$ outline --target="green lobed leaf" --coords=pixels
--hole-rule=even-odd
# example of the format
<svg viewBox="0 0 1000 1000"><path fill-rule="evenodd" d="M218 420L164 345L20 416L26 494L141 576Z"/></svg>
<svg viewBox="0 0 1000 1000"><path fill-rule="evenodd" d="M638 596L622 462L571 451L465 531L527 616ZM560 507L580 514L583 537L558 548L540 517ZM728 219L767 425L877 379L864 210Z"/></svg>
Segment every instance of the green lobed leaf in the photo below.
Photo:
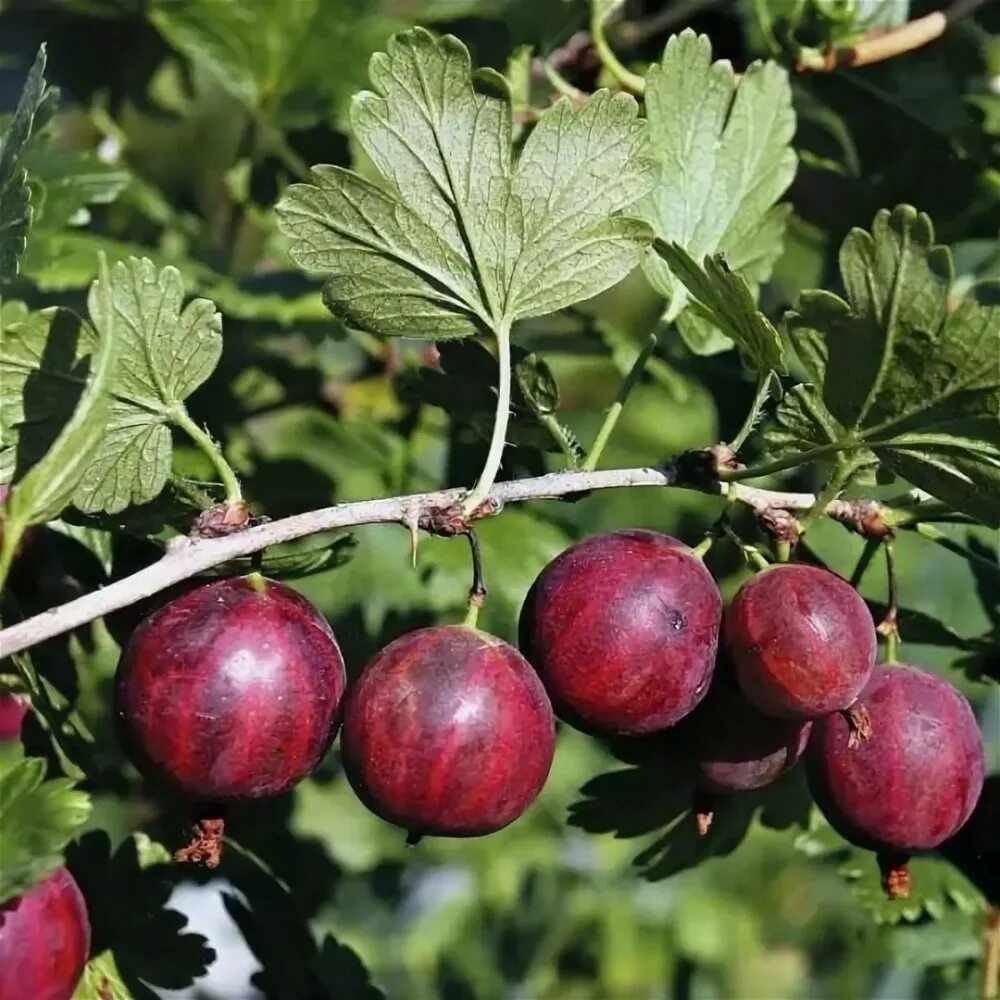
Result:
<svg viewBox="0 0 1000 1000"><path fill-rule="evenodd" d="M303 269L325 275L324 302L347 325L382 334L445 338L467 336L524 318L546 314L601 292L633 270L650 239L649 228L641 221L616 216L652 184L646 130L633 97L599 91L577 110L564 98L543 114L515 161L512 152L511 98L505 80L493 71L472 72L468 50L453 36L437 38L420 28L397 35L371 61L370 74L375 91L357 95L351 112L354 135L383 177L381 186L339 167L320 166L313 169L313 183L290 186L277 209L279 226L291 241L291 256Z"/></svg>
<svg viewBox="0 0 1000 1000"><path fill-rule="evenodd" d="M788 209L775 204L791 183L797 164L791 141L796 124L787 73L775 63L755 63L739 78L728 61L713 62L710 39L688 29L668 41L661 62L650 67L644 94L652 146L659 163L658 183L636 207L638 214L649 222L661 240L679 245L696 261L724 251L729 267L754 287L768 278L781 251ZM687 295L662 257L651 249L643 259L643 270L653 287L672 302L671 312L676 315ZM690 345L697 350L705 343L704 337Z"/></svg>
<svg viewBox="0 0 1000 1000"><path fill-rule="evenodd" d="M109 393L115 376L122 344L119 325L109 317L99 328L91 352L90 368L78 397L71 414L40 458L26 467L23 476L17 480L6 504L6 517L9 534L15 534L18 527L54 519L67 507L89 493L99 456L108 445ZM22 420L30 423L34 418L34 385L28 385L27 374L13 386L23 355L18 352L23 343L17 335L15 326L0 331L0 372L4 374L3 396L8 401L13 391L23 407ZM100 299L109 300L106 263L102 258L103 286L96 282L91 291L92 305ZM54 339L48 357L65 350L65 344ZM42 355L37 355L40 364L47 359Z"/></svg>
<svg viewBox="0 0 1000 1000"><path fill-rule="evenodd" d="M757 308L754 294L745 278L731 271L723 255L706 256L701 267L679 244L657 241L654 248L669 265L672 272L683 284L692 298L691 309L698 313L737 346L750 368L758 374L765 375L770 371L787 372L782 341L775 327Z"/></svg>
<svg viewBox="0 0 1000 1000"><path fill-rule="evenodd" d="M50 93L43 77L46 63L46 51L44 45L39 50L20 97L17 108L0 144L0 284L17 277L20 258L24 251L32 212L30 191L27 182L27 173L22 162L22 155L30 138L36 117Z"/></svg>
<svg viewBox="0 0 1000 1000"><path fill-rule="evenodd" d="M0 776L0 905L21 894L56 870L63 862L63 852L90 813L89 795L75 789L73 781L64 777L45 781L45 761L37 758L28 758L5 767Z"/></svg>
<svg viewBox="0 0 1000 1000"><path fill-rule="evenodd" d="M88 361L111 329L115 329L117 366L109 388L109 411L96 448L71 491L73 505L82 511L115 513L156 498L164 487L171 468L172 439L169 425L183 415L183 400L209 377L221 354L221 317L210 300L196 299L183 306L184 290L180 273L170 266L157 272L151 260L134 258L116 264L92 288L89 300L93 328L60 309L34 313L9 311L0 352L0 372L4 377L0 393L0 423L7 443L17 448L17 468L29 469L47 445L67 406L87 378Z"/></svg>
<svg viewBox="0 0 1000 1000"><path fill-rule="evenodd" d="M935 243L931 219L907 205L878 213L870 233L856 228L846 237L839 254L847 301L825 290L804 293L798 311L787 316L788 335L805 371L806 382L787 395L766 438L776 459L821 446L872 461L878 459L893 472L941 500L994 527L1000 526L1000 408L1000 282L975 285L953 310L948 298L952 282L950 253Z"/></svg>

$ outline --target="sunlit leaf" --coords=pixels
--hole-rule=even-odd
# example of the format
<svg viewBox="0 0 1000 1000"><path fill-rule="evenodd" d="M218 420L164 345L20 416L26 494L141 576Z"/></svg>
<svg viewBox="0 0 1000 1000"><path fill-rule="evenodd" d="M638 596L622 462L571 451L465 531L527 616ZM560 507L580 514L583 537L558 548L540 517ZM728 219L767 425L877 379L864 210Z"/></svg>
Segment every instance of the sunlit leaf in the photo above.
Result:
<svg viewBox="0 0 1000 1000"><path fill-rule="evenodd" d="M184 290L179 271L169 267L157 272L151 261L133 259L115 265L105 279L94 284L89 301L93 327L62 310L12 314L4 326L0 367L5 379L0 394L0 416L8 444L18 449L18 468L31 468L86 380L95 348L114 328L116 339L114 376L108 383L108 417L98 436L97 447L66 498L82 511L114 513L151 500L161 493L171 468L172 435L169 425L183 419L183 400L211 374L221 354L221 318L210 301L196 298L184 306Z"/></svg>
<svg viewBox="0 0 1000 1000"><path fill-rule="evenodd" d="M563 99L543 114L515 161L512 152L511 100L506 82L496 72L472 72L468 51L460 41L416 29L393 38L386 52L373 56L370 71L374 91L357 95L351 112L354 134L383 177L379 186L342 167L317 166L310 185L292 185L278 207L279 224L291 241L291 257L306 270L325 275L324 298L331 311L351 326L383 334L448 338L488 331L521 318L546 314L593 295L625 276L637 264L650 236L646 224L616 215L653 183L646 151L647 133L633 98L599 91L577 110Z"/></svg>
<svg viewBox="0 0 1000 1000"><path fill-rule="evenodd" d="M787 208L775 204L793 180L797 160L790 143L796 125L787 73L774 62L752 64L740 79L728 61L713 62L710 40L688 29L668 41L661 61L650 66L644 94L653 151L659 163L659 178L651 193L636 206L639 214L651 224L660 240L677 245L696 261L724 252L729 267L754 287L767 279L782 249ZM643 270L654 288L672 302L671 311L675 316L686 300L686 293L663 258L652 250L644 257Z"/></svg>

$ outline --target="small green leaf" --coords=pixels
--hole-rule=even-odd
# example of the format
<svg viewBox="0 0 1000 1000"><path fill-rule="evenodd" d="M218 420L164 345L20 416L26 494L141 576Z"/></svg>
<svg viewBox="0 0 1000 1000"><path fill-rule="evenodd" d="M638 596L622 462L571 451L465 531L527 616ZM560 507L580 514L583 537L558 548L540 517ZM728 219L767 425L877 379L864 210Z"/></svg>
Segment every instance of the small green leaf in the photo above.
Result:
<svg viewBox="0 0 1000 1000"><path fill-rule="evenodd" d="M291 240L291 257L306 270L327 275L323 298L333 313L351 326L381 334L450 338L497 329L518 319L546 314L594 295L621 279L636 265L651 236L644 222L615 216L652 184L645 126L632 97L600 91L576 110L564 99L542 114L515 163L512 153L511 97L504 79L490 70L473 74L467 48L452 36L437 38L420 28L398 35L371 60L370 74L375 91L356 96L352 111L354 134L383 177L380 187L341 167L315 167L312 184L291 186L277 209L280 227Z"/></svg>
<svg viewBox="0 0 1000 1000"><path fill-rule="evenodd" d="M45 781L45 761L37 758L27 758L0 772L0 905L21 894L56 870L63 862L63 851L90 813L90 799L85 793L74 789L74 781L62 778Z"/></svg>
<svg viewBox="0 0 1000 1000"><path fill-rule="evenodd" d="M534 353L530 353L515 363L514 370L518 386L525 401L537 416L553 414L558 408L560 399L558 386L554 374L546 361Z"/></svg>
<svg viewBox="0 0 1000 1000"><path fill-rule="evenodd" d="M17 469L30 469L51 437L74 393L78 393L87 377L88 359L114 328L118 364L110 387L109 418L99 434L98 449L87 457L86 467L72 488L72 502L80 511L114 513L151 500L161 492L171 469L172 439L169 424L183 419L183 400L209 377L221 354L221 318L211 301L196 298L183 307L184 290L179 271L168 266L158 273L151 261L132 258L118 263L92 287L89 303L93 329L60 309L33 314L8 310L0 353L0 372L5 376L0 391L0 423L8 443L18 448Z"/></svg>
<svg viewBox="0 0 1000 1000"><path fill-rule="evenodd" d="M0 145L0 283L6 283L17 276L20 258L25 249L27 234L32 214L31 197L22 157L35 123L35 118L50 93L43 76L46 63L46 50L42 45L30 71L13 117Z"/></svg>
<svg viewBox="0 0 1000 1000"><path fill-rule="evenodd" d="M780 335L765 315L757 309L754 295L746 279L730 270L727 260L720 255L704 257L702 267L677 243L667 243L658 240L655 245L657 251L669 265L673 274L684 284L692 298L691 309L714 326L738 347L745 361L754 372L764 376L770 371L787 372Z"/></svg>
<svg viewBox="0 0 1000 1000"><path fill-rule="evenodd" d="M774 205L795 177L796 158L790 142L796 125L787 73L773 62L751 64L740 79L728 61L711 62L711 42L687 29L668 41L661 62L650 67L644 94L653 150L659 162L659 179L652 192L636 206L637 213L651 224L660 240L678 244L696 261L724 251L730 268L744 277L752 289L768 278L782 249L787 207ZM652 286L678 308L685 297L666 261L651 249L644 258L643 269Z"/></svg>
<svg viewBox="0 0 1000 1000"><path fill-rule="evenodd" d="M952 282L950 253L936 244L930 219L907 205L878 213L870 233L855 228L844 241L839 258L848 301L823 290L804 294L798 311L787 316L789 335L808 380L787 395L766 438L775 459L822 446L884 465L919 488L991 526L1000 527L1000 369L996 362L1000 348L1000 282L975 285L953 310L947 299Z"/></svg>

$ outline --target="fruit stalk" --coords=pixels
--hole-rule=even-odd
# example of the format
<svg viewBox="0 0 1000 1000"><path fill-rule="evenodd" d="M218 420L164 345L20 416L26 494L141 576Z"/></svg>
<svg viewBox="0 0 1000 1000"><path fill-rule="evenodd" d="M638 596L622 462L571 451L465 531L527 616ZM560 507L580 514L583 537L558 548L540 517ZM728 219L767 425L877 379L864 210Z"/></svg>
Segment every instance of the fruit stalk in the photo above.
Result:
<svg viewBox="0 0 1000 1000"><path fill-rule="evenodd" d="M470 549L472 568L472 582L470 588L468 602L468 608L464 623L468 628L476 628L479 612L485 601L487 595L482 566L481 552L478 540L474 530L470 529L466 534Z"/></svg>
<svg viewBox="0 0 1000 1000"><path fill-rule="evenodd" d="M898 654L901 637L898 624L898 592L893 539L888 535L882 543L885 556L888 592L887 610L882 621L877 627L877 632L886 639L885 662L891 664L898 662Z"/></svg>

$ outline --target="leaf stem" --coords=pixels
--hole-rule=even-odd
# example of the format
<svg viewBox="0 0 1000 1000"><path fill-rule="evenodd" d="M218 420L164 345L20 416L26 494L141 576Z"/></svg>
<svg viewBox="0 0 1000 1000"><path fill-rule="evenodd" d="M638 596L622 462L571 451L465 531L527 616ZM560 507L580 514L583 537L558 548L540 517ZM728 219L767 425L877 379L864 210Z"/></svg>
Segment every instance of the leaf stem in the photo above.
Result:
<svg viewBox="0 0 1000 1000"><path fill-rule="evenodd" d="M770 370L761 374L758 380L755 396L750 409L740 429L729 445L731 451L736 455L749 436L758 421L762 408L770 396L771 379L775 374Z"/></svg>
<svg viewBox="0 0 1000 1000"><path fill-rule="evenodd" d="M542 61L543 70L548 81L555 91L575 102L579 103L586 99L586 94L568 82L552 64L549 57Z"/></svg>
<svg viewBox="0 0 1000 1000"><path fill-rule="evenodd" d="M539 414L538 419L540 424L546 429L557 444L567 460L567 468L572 469L579 469L582 452L578 445L574 447L576 441L553 414Z"/></svg>
<svg viewBox="0 0 1000 1000"><path fill-rule="evenodd" d="M855 468L855 464L849 460L841 458L837 463L826 484L817 495L815 503L800 520L800 538L805 535L806 531L817 518L824 515L829 504L836 499Z"/></svg>
<svg viewBox="0 0 1000 1000"><path fill-rule="evenodd" d="M462 505L463 512L467 514L475 510L487 497L499 471L505 445L510 412L511 390L511 374L510 319L504 318L497 326L495 331L498 349L499 376L497 394L497 404L491 441L485 464L476 484Z"/></svg>
<svg viewBox="0 0 1000 1000"><path fill-rule="evenodd" d="M1000 564L996 561L982 556L964 547L932 525L925 523L918 523L915 527L916 532L924 538L937 544L968 562L973 567L987 571L1000 577Z"/></svg>
<svg viewBox="0 0 1000 1000"><path fill-rule="evenodd" d="M718 478L724 482L735 482L759 478L780 472L798 468L810 462L833 456L844 450L848 445L842 442L835 442L802 452L797 455L763 464L742 469L730 470L723 469L718 471Z"/></svg>
<svg viewBox="0 0 1000 1000"><path fill-rule="evenodd" d="M226 491L226 503L233 504L242 500L242 490L236 474L225 458L220 448L208 433L197 425L183 405L179 405L172 410L171 415L174 423L183 429L210 461L220 477Z"/></svg>
<svg viewBox="0 0 1000 1000"><path fill-rule="evenodd" d="M922 501L910 506L894 507L886 511L885 519L887 523L895 527L905 527L932 521L945 522L951 522L959 519L963 522L968 520L967 516L956 511L948 505L938 501Z"/></svg>
<svg viewBox="0 0 1000 1000"><path fill-rule="evenodd" d="M609 409L587 456L582 465L583 470L594 471L621 415L628 397L637 383L657 345L657 335L654 333L649 336L645 345L636 358L620 386L614 402Z"/></svg>
<svg viewBox="0 0 1000 1000"><path fill-rule="evenodd" d="M644 77L630 71L621 63L608 43L605 31L604 17L600 4L594 3L590 27L593 44L601 62L616 80L626 89L640 95L644 93L646 81Z"/></svg>

